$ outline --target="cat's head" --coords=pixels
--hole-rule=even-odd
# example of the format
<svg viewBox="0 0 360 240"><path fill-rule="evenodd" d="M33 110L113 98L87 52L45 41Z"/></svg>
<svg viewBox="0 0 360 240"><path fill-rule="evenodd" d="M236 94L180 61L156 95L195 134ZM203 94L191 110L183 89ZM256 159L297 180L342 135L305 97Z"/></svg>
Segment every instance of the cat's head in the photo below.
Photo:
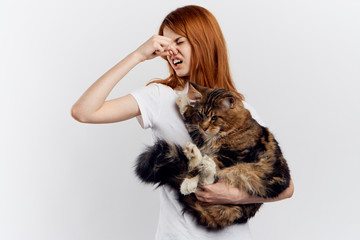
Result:
<svg viewBox="0 0 360 240"><path fill-rule="evenodd" d="M234 92L223 89L215 89L204 87L191 83L192 87L189 90L189 94L191 98L196 100L194 106L192 114L193 122L194 124L198 124L198 128L203 135L208 137L225 136L234 129L239 127L239 126L244 120L244 119L249 117L240 98Z"/></svg>

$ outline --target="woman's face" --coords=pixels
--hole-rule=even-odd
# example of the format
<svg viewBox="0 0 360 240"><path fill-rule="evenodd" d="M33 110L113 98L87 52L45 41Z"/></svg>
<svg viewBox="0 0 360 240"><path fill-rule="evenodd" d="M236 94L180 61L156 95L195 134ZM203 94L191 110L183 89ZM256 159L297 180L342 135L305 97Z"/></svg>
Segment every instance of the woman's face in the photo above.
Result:
<svg viewBox="0 0 360 240"><path fill-rule="evenodd" d="M168 60L174 70L179 77L189 77L190 73L191 55L191 46L187 38L174 32L170 29L166 27L165 27L163 31L163 36L170 38L173 42L174 46L175 45L178 52L167 57Z"/></svg>

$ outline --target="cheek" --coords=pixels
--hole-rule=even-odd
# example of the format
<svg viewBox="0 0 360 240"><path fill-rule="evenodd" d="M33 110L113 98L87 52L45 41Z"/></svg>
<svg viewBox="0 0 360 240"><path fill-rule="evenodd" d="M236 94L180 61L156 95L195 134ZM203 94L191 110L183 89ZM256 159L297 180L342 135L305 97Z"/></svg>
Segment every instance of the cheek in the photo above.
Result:
<svg viewBox="0 0 360 240"><path fill-rule="evenodd" d="M165 59L167 60L169 65L173 68L174 67L172 63L170 58L168 57Z"/></svg>
<svg viewBox="0 0 360 240"><path fill-rule="evenodd" d="M183 50L184 54L187 61L190 63L191 57L191 48L192 47L188 46L184 49Z"/></svg>
<svg viewBox="0 0 360 240"><path fill-rule="evenodd" d="M187 58L187 60L189 63L190 66L191 62L191 54L189 54Z"/></svg>

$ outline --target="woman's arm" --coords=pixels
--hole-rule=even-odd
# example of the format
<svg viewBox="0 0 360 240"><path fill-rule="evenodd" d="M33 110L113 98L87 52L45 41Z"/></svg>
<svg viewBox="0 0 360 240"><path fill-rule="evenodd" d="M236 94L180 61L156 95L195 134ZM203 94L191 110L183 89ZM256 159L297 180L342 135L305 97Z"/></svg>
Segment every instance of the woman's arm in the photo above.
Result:
<svg viewBox="0 0 360 240"><path fill-rule="evenodd" d="M283 191L278 197L274 198L263 198L255 196L251 196L247 193L239 190L238 188L232 187L228 185L221 181L214 184L199 186L203 189L195 192L197 199L206 203L213 204L245 204L258 203L273 202L282 200L287 198L291 198L294 192L294 187L293 182L294 181L290 180L290 184L288 188Z"/></svg>
<svg viewBox="0 0 360 240"><path fill-rule="evenodd" d="M97 80L79 99L72 107L71 111L72 117L81 122L88 123L105 123L116 122L126 120L141 114L136 101L131 95L129 95L108 101L106 99L112 90L121 79L132 69L138 64L146 60L152 59L158 56L167 56L177 52L177 51L173 44L171 39L162 36L154 35L137 49L113 67Z"/></svg>

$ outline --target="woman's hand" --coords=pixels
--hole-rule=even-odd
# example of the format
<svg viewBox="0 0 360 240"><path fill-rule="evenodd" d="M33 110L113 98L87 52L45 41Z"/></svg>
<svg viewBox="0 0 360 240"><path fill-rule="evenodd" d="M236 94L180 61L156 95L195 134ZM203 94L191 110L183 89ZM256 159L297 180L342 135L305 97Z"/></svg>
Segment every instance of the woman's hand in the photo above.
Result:
<svg viewBox="0 0 360 240"><path fill-rule="evenodd" d="M195 192L197 199L205 203L212 204L240 204L241 200L249 198L249 195L245 192L240 191L238 188L230 187L232 186L228 185L221 180L220 179L217 183L206 185L200 185L198 186L202 189Z"/></svg>
<svg viewBox="0 0 360 240"><path fill-rule="evenodd" d="M106 99L116 84L132 69L141 62L147 60L160 56L167 56L178 53L174 42L169 38L157 35L154 35L133 52L126 57L113 67L97 80L79 99L73 106L71 110L72 116L78 121L86 123L106 123L123 121L139 115L140 114L140 110L134 98L130 95L115 99L106 101Z"/></svg>
<svg viewBox="0 0 360 240"><path fill-rule="evenodd" d="M173 42L170 38L158 35L154 35L144 43L137 49L136 49L134 53L136 53L141 61L149 60L154 58L158 56L169 56L175 54L177 54L177 50L174 43Z"/></svg>
<svg viewBox="0 0 360 240"><path fill-rule="evenodd" d="M279 201L284 199L289 198L293 195L294 190L294 186L292 180L290 180L290 184L288 188L283 191L277 198L269 198L265 199L257 196L252 196L245 192L239 190L239 189L226 184L220 180L214 184L204 185L200 185L201 190L196 191L195 194L198 200L202 201L206 204L244 204L259 203Z"/></svg>

